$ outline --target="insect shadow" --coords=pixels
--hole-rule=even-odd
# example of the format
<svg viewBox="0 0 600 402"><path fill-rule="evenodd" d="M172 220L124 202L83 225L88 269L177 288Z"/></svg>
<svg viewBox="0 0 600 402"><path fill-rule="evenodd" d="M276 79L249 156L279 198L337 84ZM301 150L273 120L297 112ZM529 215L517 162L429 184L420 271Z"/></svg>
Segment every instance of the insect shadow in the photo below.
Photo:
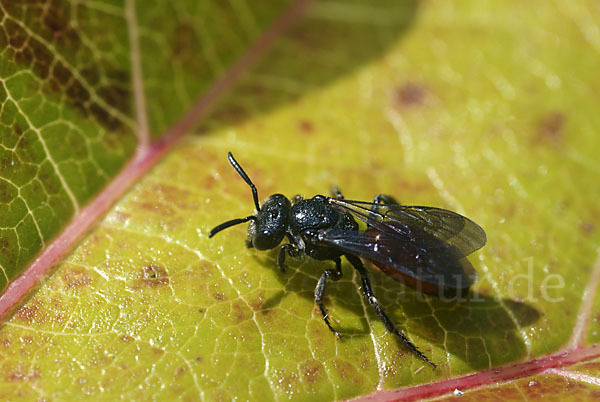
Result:
<svg viewBox="0 0 600 402"><path fill-rule="evenodd" d="M477 293L473 290L459 298L447 300L423 294L395 280L390 280L389 276L373 267L370 272L373 285L383 306L400 329L425 339L433 346L441 348L468 364L473 369L484 369L510 363L527 355L527 347L519 330L533 324L541 317L541 313L534 307L524 302ZM343 278L329 286L326 303L337 330L342 334L341 342L356 336L369 336L371 332L370 324L378 321L376 316L363 305L361 292L356 288L361 279L353 277L352 267L343 263ZM266 255L253 255L254 259L266 269L272 270L283 287L262 303L261 310L265 315L281 304L287 296L297 295L314 304L314 286L327 262L306 260L302 262L290 260L288 273L281 274L274 263L277 254L273 252ZM313 319L320 320L319 312L314 308ZM398 341L398 347L406 351L402 343ZM349 320L349 317L360 317L360 320ZM336 316L345 316L337 321ZM420 342L426 351L427 346Z"/></svg>
<svg viewBox="0 0 600 402"><path fill-rule="evenodd" d="M313 2L302 19L285 34L284 39L274 46L254 67L251 74L241 80L233 91L211 111L211 118L203 121L195 132L201 134L222 126L231 126L295 101L311 91L323 88L328 83L354 71L385 53L391 47L407 32L418 18L420 2L416 0L378 0L374 2L356 2L356 6L344 4L341 9ZM399 87L399 102L411 106L419 103L425 89L409 80ZM303 121L299 126L300 133L310 134L314 129L310 121Z"/></svg>
<svg viewBox="0 0 600 402"><path fill-rule="evenodd" d="M435 370L436 366L394 323L403 321L410 327L419 321L429 327L423 337L462 357L476 367L484 367L482 361L489 367L499 364L496 350L505 358L519 353L518 338L509 336L522 326L517 318L506 306L510 304L490 298L467 297L470 288L477 280L477 273L466 257L485 245L487 237L483 229L470 219L451 211L433 207L400 205L392 196L380 194L371 202L346 200L338 188L331 189L334 197L318 195L306 200L299 195L289 199L281 194L272 194L260 205L257 188L232 154L228 153L227 158L234 169L251 189L256 213L244 217L227 220L214 227L208 234L209 239L229 228L249 222L246 247L263 251L277 250L276 265L281 273L287 272L286 257L297 258L310 257L309 264L284 282L282 292L261 307L268 312L289 290L309 297L313 295L325 324L338 338L342 337L325 305L327 279L337 284L334 296L344 306L354 310L354 317L369 317L365 303L359 296L360 304L355 302L356 291L345 287L349 284L359 288L369 306L390 333L396 335L406 348ZM407 305L403 318L395 319L384 312L384 304ZM362 260L370 262L381 269L375 271L381 292L376 298L372 281ZM429 294L434 294L441 298L431 300L419 292L412 292L396 283L386 282L387 275ZM351 280L344 280L342 257L353 266ZM297 278L305 278L316 284L313 293L306 292L305 280L298 282ZM462 335L463 324L479 328L471 335ZM464 309L465 304L487 302L487 306L482 309L472 305ZM363 321L362 332L368 332L371 326L368 321ZM477 317L471 322L464 322L464 317ZM358 333L345 327L346 334ZM335 269L322 266L335 263ZM488 325L474 325L482 321ZM364 224L363 229L355 218Z"/></svg>

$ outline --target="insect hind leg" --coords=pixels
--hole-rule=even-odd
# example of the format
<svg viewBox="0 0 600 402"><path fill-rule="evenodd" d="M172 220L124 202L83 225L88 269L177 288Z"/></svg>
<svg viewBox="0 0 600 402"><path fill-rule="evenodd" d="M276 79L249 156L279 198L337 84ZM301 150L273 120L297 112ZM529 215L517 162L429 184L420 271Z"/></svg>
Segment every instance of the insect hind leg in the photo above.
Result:
<svg viewBox="0 0 600 402"><path fill-rule="evenodd" d="M334 260L336 264L336 270L330 269L325 270L319 280L315 289L315 302L318 306L322 315L323 319L330 330L335 334L338 339L341 337L341 334L334 329L331 325L327 311L324 306L323 300L326 283L329 278L334 281L338 281L342 277L341 264L341 259L342 258L338 257Z"/></svg>
<svg viewBox="0 0 600 402"><path fill-rule="evenodd" d="M346 254L344 255L359 273L361 277L362 289L365 298L371 306L378 317L386 327L387 331L398 336L411 352L415 354L426 363L435 369L436 365L427 358L410 340L407 336L398 329L393 321L387 316L373 293L368 274L361 261L358 257L350 254Z"/></svg>

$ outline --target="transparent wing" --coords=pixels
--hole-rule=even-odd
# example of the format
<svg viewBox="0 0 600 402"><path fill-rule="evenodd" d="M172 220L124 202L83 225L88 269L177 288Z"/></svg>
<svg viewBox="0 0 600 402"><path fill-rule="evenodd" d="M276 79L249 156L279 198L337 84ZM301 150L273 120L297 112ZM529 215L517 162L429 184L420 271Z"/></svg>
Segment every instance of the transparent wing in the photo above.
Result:
<svg viewBox="0 0 600 402"><path fill-rule="evenodd" d="M351 254L357 255L384 267L391 268L411 278L434 285L438 287L461 289L467 288L477 281L477 273L469 262L457 248L430 235L419 237L418 241L409 241L397 232L392 230L380 231L374 227L365 231L354 231L335 229L324 230L319 233L316 240L319 244L335 247Z"/></svg>
<svg viewBox="0 0 600 402"><path fill-rule="evenodd" d="M487 238L483 229L473 221L457 213L447 210L433 207L415 206L408 206L392 204L377 204L361 201L339 200L330 198L330 203L336 208L350 212L359 219L383 233L390 231L395 232L402 236L397 241L409 241L418 244L423 242L422 238L427 238L432 236L441 241L436 247L446 247L444 243L454 246L463 256L467 256L485 245ZM372 211L373 206L377 208L377 212Z"/></svg>

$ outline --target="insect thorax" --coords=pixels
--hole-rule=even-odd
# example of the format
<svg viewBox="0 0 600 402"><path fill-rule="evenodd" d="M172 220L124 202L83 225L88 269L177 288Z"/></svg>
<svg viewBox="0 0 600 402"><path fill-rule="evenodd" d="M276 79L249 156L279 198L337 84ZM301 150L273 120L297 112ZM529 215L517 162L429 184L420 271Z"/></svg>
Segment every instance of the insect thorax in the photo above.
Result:
<svg viewBox="0 0 600 402"><path fill-rule="evenodd" d="M290 226L290 231L295 238L302 240L305 245L305 253L316 260L333 259L343 254L340 250L332 247L315 244L313 237L307 234L314 234L319 231L331 229L354 230L358 230L358 225L351 214L334 209L323 196L316 196L311 199L299 201L293 205L291 209Z"/></svg>

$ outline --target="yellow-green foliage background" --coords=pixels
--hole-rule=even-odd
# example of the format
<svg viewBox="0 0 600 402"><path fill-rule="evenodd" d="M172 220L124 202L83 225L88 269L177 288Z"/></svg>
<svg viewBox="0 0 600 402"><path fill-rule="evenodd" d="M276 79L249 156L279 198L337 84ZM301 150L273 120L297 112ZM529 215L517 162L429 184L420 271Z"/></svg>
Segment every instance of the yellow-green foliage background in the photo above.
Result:
<svg viewBox="0 0 600 402"><path fill-rule="evenodd" d="M383 389L405 387L552 353L569 342L597 254L599 239L599 185L600 75L600 8L595 1L430 1L414 2L315 1L304 20L287 33L199 127L141 180L109 213L0 330L0 396L7 399L24 398L181 399L277 399L314 400L350 398ZM284 275L275 268L275 255L244 248L245 227L230 229L209 240L206 233L220 222L253 213L250 191L227 163L226 152L231 150L258 187L261 198L278 191L286 195L327 193L331 184L338 184L348 198L369 200L379 192L390 193L406 204L439 206L463 213L485 227L489 244L470 258L480 275L481 300L447 303L419 295L372 269L375 292L392 318L440 368L432 371L388 334L360 296L358 277L346 263L342 281L329 284L326 302L336 327L348 335L338 341L327 329L312 301L314 285L327 263L295 262ZM557 273L564 281L564 287L541 289L547 275ZM598 324L593 320L586 340L598 341ZM156 130L166 128L171 120L152 116ZM182 99L182 84L168 80L163 85L175 85L174 99ZM512 279L530 272L531 283ZM160 109L148 95L149 110ZM556 278L545 284L561 284Z"/></svg>

